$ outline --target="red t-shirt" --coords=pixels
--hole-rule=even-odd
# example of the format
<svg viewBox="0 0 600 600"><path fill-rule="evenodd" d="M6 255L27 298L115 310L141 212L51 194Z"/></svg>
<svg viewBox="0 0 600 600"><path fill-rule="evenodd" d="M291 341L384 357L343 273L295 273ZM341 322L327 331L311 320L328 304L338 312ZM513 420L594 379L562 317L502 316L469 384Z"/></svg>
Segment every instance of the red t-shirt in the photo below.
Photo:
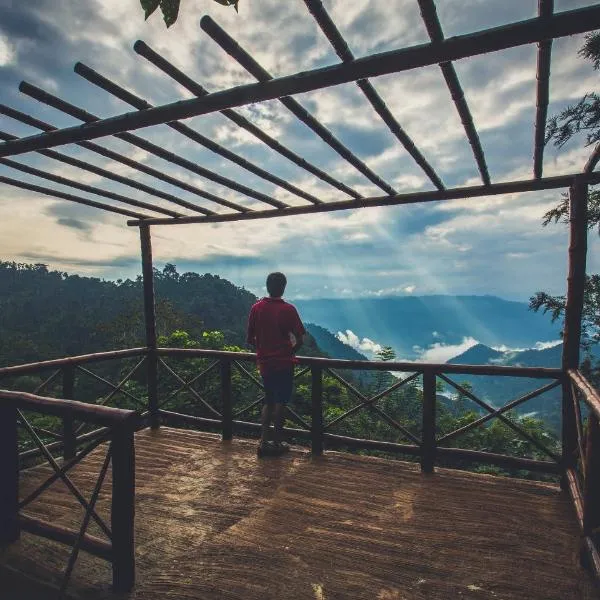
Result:
<svg viewBox="0 0 600 600"><path fill-rule="evenodd" d="M248 343L256 347L257 355L257 360L261 373L277 371L292 366L295 362L292 352L293 345L290 337L291 333L297 338L304 334L305 330L295 307L280 298L265 297L253 305L249 314L247 339Z"/></svg>

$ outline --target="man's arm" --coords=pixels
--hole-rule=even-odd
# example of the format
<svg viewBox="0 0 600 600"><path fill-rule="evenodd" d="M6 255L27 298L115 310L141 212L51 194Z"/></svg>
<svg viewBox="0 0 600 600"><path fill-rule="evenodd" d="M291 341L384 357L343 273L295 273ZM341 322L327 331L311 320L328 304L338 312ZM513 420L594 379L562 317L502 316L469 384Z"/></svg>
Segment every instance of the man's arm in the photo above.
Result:
<svg viewBox="0 0 600 600"><path fill-rule="evenodd" d="M254 314L254 311L255 310L251 309L248 320L247 333L247 344L255 348L256 346L255 322Z"/></svg>
<svg viewBox="0 0 600 600"><path fill-rule="evenodd" d="M292 354L296 354L297 352L303 344L304 340L304 335L305 334L301 333L297 335L292 333L294 341L292 348Z"/></svg>
<svg viewBox="0 0 600 600"><path fill-rule="evenodd" d="M292 305L291 324L290 329L293 336L294 340L292 348L292 353L296 354L297 352L303 344L306 331L296 309Z"/></svg>

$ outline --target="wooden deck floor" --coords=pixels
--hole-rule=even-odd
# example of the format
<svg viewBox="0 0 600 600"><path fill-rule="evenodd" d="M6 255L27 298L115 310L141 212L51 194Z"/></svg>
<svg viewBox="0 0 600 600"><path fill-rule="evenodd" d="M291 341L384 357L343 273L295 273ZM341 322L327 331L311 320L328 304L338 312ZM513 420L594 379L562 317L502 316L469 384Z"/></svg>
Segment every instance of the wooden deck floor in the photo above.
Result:
<svg viewBox="0 0 600 600"><path fill-rule="evenodd" d="M301 450L279 459L256 460L254 442L239 440L223 445L215 435L164 428L157 432L143 431L136 436L137 496L136 533L137 549L137 587L127 598L149 600L276 599L345 600L349 599L406 600L491 599L564 600L595 597L589 579L577 564L578 530L568 501L555 486L440 469L432 476L423 476L414 464L333 453L314 462ZM57 593L44 585L25 580L21 573L35 574L36 580L56 585L65 566L69 549L23 533L21 540L0 552L0 598L19 600L55 598ZM118 597L108 592L111 576L109 565L82 552L69 587L71 597L89 600ZM30 513L76 528L82 514L61 484L56 484L30 507ZM73 481L91 491L104 453L97 451L73 472ZM23 475L21 485L23 495L50 472L46 467L39 467ZM106 492L99 502L99 514L107 514Z"/></svg>

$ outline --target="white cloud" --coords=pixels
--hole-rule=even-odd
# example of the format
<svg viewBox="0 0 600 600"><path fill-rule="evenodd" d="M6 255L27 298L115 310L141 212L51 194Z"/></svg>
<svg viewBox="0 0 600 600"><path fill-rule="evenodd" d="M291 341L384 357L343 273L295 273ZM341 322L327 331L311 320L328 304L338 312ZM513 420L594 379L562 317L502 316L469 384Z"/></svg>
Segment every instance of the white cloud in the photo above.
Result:
<svg viewBox="0 0 600 600"><path fill-rule="evenodd" d="M415 347L415 349L420 354L418 358L419 362L440 363L444 363L453 358L461 354L470 348L480 343L475 339L471 337L464 337L461 343L457 344L446 344L437 342L427 347L426 349Z"/></svg>
<svg viewBox="0 0 600 600"><path fill-rule="evenodd" d="M562 340L553 340L549 341L539 341L535 343L533 347L526 347L522 348L514 347L510 347L505 345L495 346L491 347L495 350L502 352L520 352L528 350L545 350L562 344Z"/></svg>
<svg viewBox="0 0 600 600"><path fill-rule="evenodd" d="M376 342L370 339L365 337L361 339L357 334L348 329L345 333L338 331L336 335L339 341L361 352L365 352L369 355L373 355L382 350L382 346Z"/></svg>
<svg viewBox="0 0 600 600"><path fill-rule="evenodd" d="M13 47L9 41L5 36L0 35L0 67L5 67L15 62L16 58L16 53Z"/></svg>

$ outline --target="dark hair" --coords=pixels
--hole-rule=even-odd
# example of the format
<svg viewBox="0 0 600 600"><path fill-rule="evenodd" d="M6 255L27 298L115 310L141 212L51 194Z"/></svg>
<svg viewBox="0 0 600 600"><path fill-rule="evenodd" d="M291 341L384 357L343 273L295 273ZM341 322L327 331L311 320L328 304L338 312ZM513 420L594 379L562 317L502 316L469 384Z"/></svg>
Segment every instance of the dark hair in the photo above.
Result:
<svg viewBox="0 0 600 600"><path fill-rule="evenodd" d="M268 275L266 282L267 291L271 297L282 297L287 283L287 280L284 274L280 272L273 272Z"/></svg>

